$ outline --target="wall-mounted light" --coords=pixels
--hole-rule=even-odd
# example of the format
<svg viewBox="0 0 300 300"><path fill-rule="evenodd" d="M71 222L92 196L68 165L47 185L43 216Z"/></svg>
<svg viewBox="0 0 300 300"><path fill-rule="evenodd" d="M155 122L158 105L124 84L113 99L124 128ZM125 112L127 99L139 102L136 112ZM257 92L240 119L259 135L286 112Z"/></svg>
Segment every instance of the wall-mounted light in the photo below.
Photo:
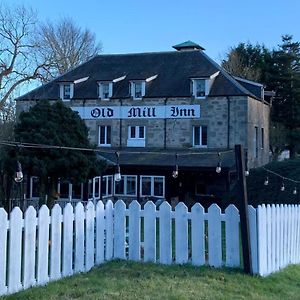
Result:
<svg viewBox="0 0 300 300"><path fill-rule="evenodd" d="M174 179L178 178L179 173L178 168L178 156L179 155L175 154L175 165L174 169L172 173L172 176Z"/></svg>
<svg viewBox="0 0 300 300"><path fill-rule="evenodd" d="M216 173L219 173L217 174L221 173L221 169L222 171L221 166L221 162L220 153L218 153L218 163L216 169Z"/></svg>

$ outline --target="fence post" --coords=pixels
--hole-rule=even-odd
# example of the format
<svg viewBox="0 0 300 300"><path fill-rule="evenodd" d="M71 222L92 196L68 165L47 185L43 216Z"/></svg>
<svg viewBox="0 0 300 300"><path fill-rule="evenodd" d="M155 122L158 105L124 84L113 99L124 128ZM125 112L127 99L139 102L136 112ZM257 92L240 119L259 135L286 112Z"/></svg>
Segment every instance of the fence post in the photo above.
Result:
<svg viewBox="0 0 300 300"><path fill-rule="evenodd" d="M238 178L237 182L238 190L238 196L240 216L241 229L242 245L243 256L244 264L244 269L245 273L251 274L253 273L252 269L251 258L250 237L249 222L248 207L247 190L245 174L245 164L243 147L240 145L235 145L235 151L237 174Z"/></svg>

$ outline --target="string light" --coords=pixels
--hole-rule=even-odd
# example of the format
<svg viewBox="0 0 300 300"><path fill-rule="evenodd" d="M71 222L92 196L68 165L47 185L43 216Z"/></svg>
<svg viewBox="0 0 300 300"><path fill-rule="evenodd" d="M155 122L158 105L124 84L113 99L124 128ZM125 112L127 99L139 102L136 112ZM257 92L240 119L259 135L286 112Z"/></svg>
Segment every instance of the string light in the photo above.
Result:
<svg viewBox="0 0 300 300"><path fill-rule="evenodd" d="M269 183L269 180L268 175L265 179L264 184L266 187Z"/></svg>
<svg viewBox="0 0 300 300"><path fill-rule="evenodd" d="M178 170L178 155L176 152L175 157L175 168L172 173L172 176L174 179L178 178L179 173Z"/></svg>
<svg viewBox="0 0 300 300"><path fill-rule="evenodd" d="M16 172L15 179L14 177L15 182L19 183L23 181L23 176L21 164L18 160L17 163L16 168Z"/></svg>
<svg viewBox="0 0 300 300"><path fill-rule="evenodd" d="M297 193L297 191L296 186L293 191L293 194L296 195Z"/></svg>
<svg viewBox="0 0 300 300"><path fill-rule="evenodd" d="M220 155L221 155L219 151L218 153L218 163L216 169L216 173L219 173L217 174L221 173L221 169L222 171L221 166L221 162Z"/></svg>
<svg viewBox="0 0 300 300"><path fill-rule="evenodd" d="M116 173L114 175L114 180L117 182L121 181L121 174L119 162L119 154L120 156L119 152L115 152L117 159Z"/></svg>
<svg viewBox="0 0 300 300"><path fill-rule="evenodd" d="M283 181L280 189L282 191L286 190L285 189L285 186Z"/></svg>

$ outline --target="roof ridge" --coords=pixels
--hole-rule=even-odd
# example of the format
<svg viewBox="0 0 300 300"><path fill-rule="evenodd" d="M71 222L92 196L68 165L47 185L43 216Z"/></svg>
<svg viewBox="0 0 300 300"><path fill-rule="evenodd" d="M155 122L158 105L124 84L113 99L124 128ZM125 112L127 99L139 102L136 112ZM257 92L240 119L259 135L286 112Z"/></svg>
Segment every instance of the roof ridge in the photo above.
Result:
<svg viewBox="0 0 300 300"><path fill-rule="evenodd" d="M99 54L94 57L96 57L111 56L124 56L143 55L160 54L177 54L188 53L184 51L175 51L169 50L171 51L162 51L146 52L142 52L126 53L122 53L104 54ZM200 51L198 49L189 51L190 52L195 52L199 53Z"/></svg>

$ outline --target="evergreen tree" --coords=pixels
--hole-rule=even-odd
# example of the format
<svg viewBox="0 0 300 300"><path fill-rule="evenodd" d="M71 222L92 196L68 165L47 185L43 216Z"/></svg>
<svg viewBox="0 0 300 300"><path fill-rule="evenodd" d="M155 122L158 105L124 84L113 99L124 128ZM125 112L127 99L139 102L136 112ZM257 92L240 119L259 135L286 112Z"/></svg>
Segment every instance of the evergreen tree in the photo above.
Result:
<svg viewBox="0 0 300 300"><path fill-rule="evenodd" d="M19 117L19 120L15 128L15 139L19 142L73 147L88 148L92 147L88 139L88 130L84 122L77 113L64 105L62 101L58 101L51 105L48 101L40 101L27 112L22 112ZM21 148L17 156L22 163L24 171L32 176L38 176L40 184L40 196L43 201L46 193L48 196L48 205L51 207L56 184L58 178L69 180L74 183L80 183L97 174L103 166L96 158L95 152L86 152L77 150L29 148Z"/></svg>
<svg viewBox="0 0 300 300"><path fill-rule="evenodd" d="M296 153L300 148L300 71L300 42L294 42L292 36L288 35L284 35L282 38L282 43L279 47L279 49L273 52L273 59L274 63L272 71L270 74L270 84L272 88L276 93L276 95L272 103L271 116L272 121L283 124L286 129L286 142L289 149L291 157L294 157Z"/></svg>

